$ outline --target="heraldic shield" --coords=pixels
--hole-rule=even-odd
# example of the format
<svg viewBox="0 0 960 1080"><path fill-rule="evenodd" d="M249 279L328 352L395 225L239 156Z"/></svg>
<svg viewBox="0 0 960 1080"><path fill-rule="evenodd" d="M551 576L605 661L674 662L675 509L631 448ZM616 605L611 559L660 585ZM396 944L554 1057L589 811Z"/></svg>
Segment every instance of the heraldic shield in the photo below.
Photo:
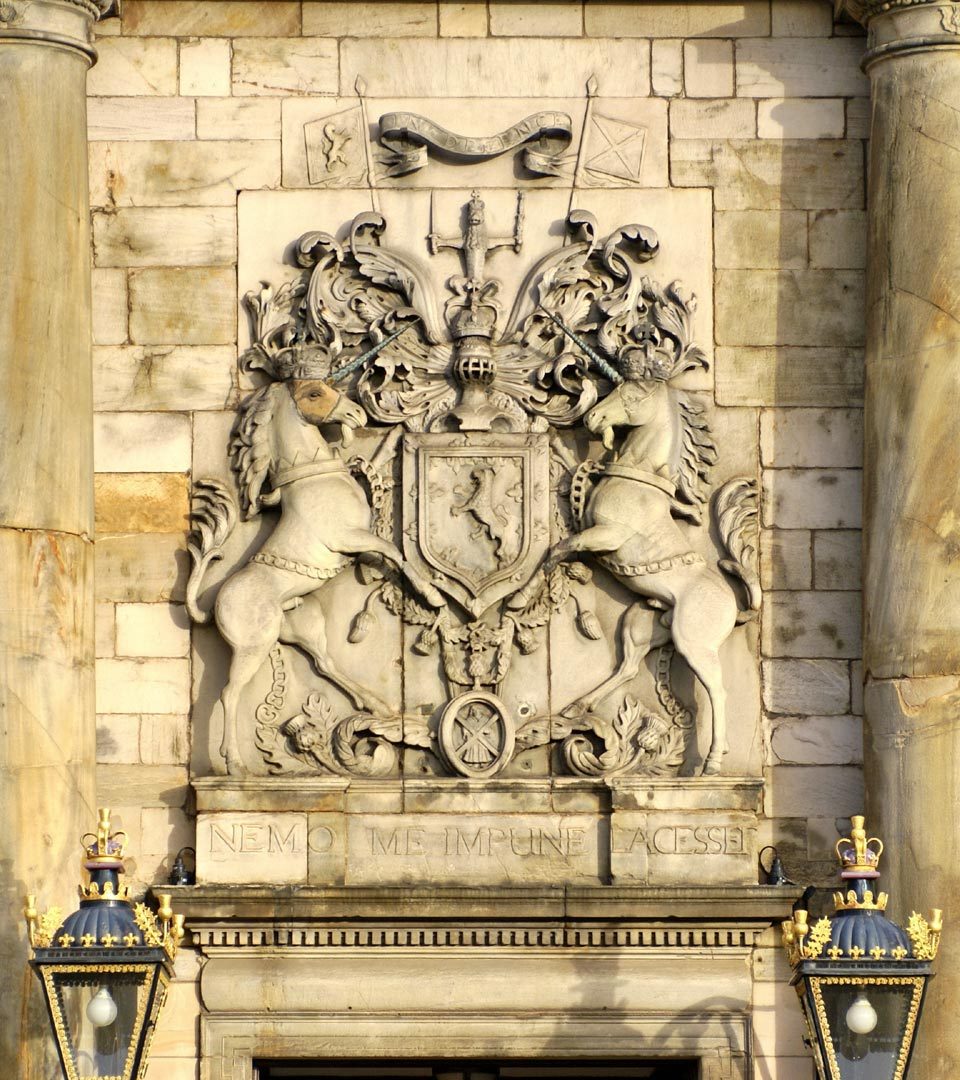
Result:
<svg viewBox="0 0 960 1080"><path fill-rule="evenodd" d="M468 432L460 433L408 433L404 434L403 489L404 552L406 559L443 592L477 617L528 581L547 552L550 540L549 471L549 443L547 434L525 433Z"/></svg>

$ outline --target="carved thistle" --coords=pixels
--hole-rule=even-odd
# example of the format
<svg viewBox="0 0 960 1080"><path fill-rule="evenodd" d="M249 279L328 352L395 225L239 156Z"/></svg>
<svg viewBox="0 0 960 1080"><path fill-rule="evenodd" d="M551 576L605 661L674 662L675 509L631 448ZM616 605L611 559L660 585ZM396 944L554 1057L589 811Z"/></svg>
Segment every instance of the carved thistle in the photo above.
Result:
<svg viewBox="0 0 960 1080"><path fill-rule="evenodd" d="M524 207L519 198L511 233L493 237L479 193L465 205L460 238L443 239L431 221L425 250L455 249L464 266L440 288L422 259L387 246L385 218L370 212L355 217L343 243L327 232L307 232L294 244L297 276L247 295L253 343L239 361L256 386L239 407L228 450L235 487L207 478L195 483L188 609L198 623L213 618L231 656L221 696L226 771L377 776L438 772L474 778L559 772L589 777L718 772L727 739L725 686L719 648L758 608L756 482L736 477L712 492L711 471L719 456L705 403L683 380L708 364L692 337L695 301L676 284L660 285L644 272L660 248L653 228L630 223L603 237L589 212L571 212L566 243L537 261L512 299L489 273L491 261L522 256ZM698 682L704 691L696 710L692 690ZM683 694L672 682L684 671Z"/></svg>

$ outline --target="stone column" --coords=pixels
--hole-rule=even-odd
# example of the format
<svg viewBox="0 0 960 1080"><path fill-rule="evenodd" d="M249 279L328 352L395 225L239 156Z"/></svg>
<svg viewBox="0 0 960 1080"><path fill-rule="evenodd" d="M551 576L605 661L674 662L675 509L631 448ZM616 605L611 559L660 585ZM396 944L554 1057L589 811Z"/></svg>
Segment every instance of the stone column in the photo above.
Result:
<svg viewBox="0 0 960 1080"><path fill-rule="evenodd" d="M864 554L864 650L868 821L887 842L886 876L900 916L942 905L950 922L931 988L912 1075L932 1078L960 1075L960 1031L955 1018L960 995L960 621L960 223L960 4L918 0L863 0L849 5L869 29L865 66L872 80L867 303Z"/></svg>
<svg viewBox="0 0 960 1080"><path fill-rule="evenodd" d="M99 11L89 0L0 0L0 268L0 628L0 969L4 974L4 993L0 997L0 1077L38 1078L59 1075L51 1065L52 1041L35 976L26 969L28 950L21 914L25 892L37 892L39 903L69 910L75 905L80 834L95 823L92 542L93 533L90 257L86 129L86 72L93 60L92 28Z"/></svg>

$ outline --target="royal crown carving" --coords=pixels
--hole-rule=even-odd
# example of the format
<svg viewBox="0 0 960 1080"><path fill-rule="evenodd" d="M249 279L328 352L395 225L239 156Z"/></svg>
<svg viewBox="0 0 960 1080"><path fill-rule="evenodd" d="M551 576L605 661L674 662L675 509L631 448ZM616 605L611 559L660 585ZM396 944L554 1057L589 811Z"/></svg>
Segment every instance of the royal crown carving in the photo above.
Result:
<svg viewBox="0 0 960 1080"><path fill-rule="evenodd" d="M483 198L476 191L464 207L461 233L446 239L432 222L423 253L454 249L463 270L440 284L423 256L391 249L386 219L371 211L356 215L342 242L327 232L306 232L294 245L297 276L247 295L254 344L240 357L241 370L258 384L240 405L228 448L234 484L204 478L195 483L188 610L198 624L212 620L231 653L222 693L222 754L228 772L396 776L412 769L475 778L553 773L590 777L719 773L728 735L721 645L758 610L756 481L738 476L715 488L710 477L719 455L705 402L690 380L709 365L692 334L696 301L676 283L659 284L650 273L661 244L653 227L629 223L603 236L590 212L570 212L563 244L534 263L516 296L507 296L490 266L523 256L525 209L522 195L502 236L492 235ZM562 667L587 665L590 689L562 700ZM697 758L697 729L708 749Z"/></svg>

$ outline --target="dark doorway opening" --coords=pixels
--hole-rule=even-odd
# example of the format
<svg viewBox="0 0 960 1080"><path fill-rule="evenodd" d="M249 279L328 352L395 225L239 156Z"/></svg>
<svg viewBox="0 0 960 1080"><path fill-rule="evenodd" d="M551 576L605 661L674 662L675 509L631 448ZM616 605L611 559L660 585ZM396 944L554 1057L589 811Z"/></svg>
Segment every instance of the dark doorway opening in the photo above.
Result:
<svg viewBox="0 0 960 1080"><path fill-rule="evenodd" d="M350 1061L263 1061L254 1063L254 1080L699 1080L699 1061L689 1060L612 1062L608 1061L563 1061L546 1060L495 1062L433 1061L421 1062L381 1060L364 1062Z"/></svg>

